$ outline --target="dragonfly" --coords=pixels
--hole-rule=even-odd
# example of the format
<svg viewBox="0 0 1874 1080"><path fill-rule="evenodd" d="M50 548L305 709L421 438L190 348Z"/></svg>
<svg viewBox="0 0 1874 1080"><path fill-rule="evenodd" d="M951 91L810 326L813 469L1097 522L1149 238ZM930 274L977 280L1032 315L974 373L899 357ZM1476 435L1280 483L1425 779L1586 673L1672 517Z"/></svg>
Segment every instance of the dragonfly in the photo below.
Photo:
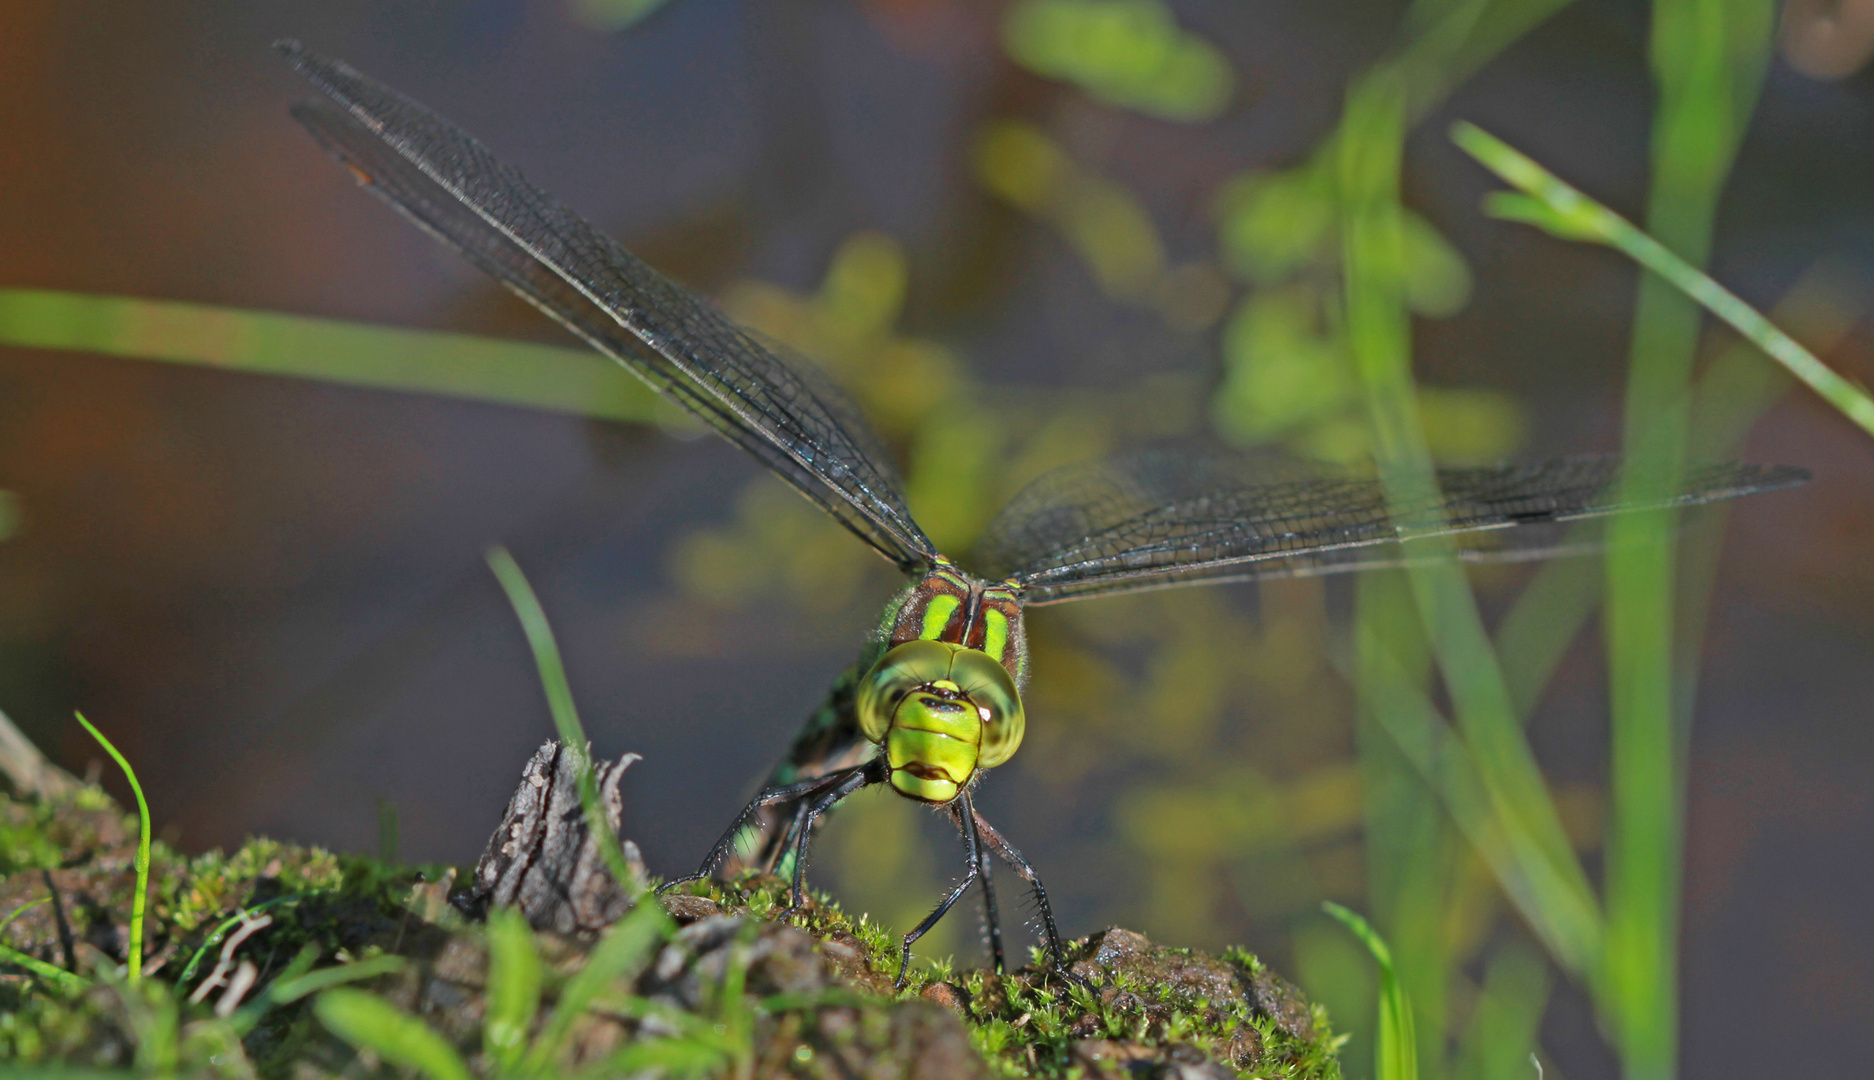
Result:
<svg viewBox="0 0 1874 1080"><path fill-rule="evenodd" d="M908 509L901 482L883 443L836 385L804 358L731 322L710 303L667 279L439 115L340 62L284 40L276 47L321 96L295 104L291 115L371 193L747 452L903 572L908 584L886 607L864 647L694 874L667 881L664 889L744 865L787 876L791 913L801 908L806 849L816 824L853 792L879 785L947 813L962 836L965 873L901 941L898 985L905 983L912 947L977 883L981 887L994 969L1006 966L991 872L993 857L1008 865L1032 892L1051 969L1066 975L1065 951L1044 887L1030 862L974 806L972 794L988 772L1010 760L1022 743L1026 721L1022 692L1030 676L1024 622L1026 608L1149 589L1398 567L1423 558L1530 559L1568 551L1570 523L1621 512L1692 505L1797 485L1809 476L1799 467L1722 463L1690 467L1675 488L1621 501L1622 460L1599 455L1436 471L1433 484L1389 485L1377 477L1269 455L1218 453L1190 447L1147 449L1046 474L1022 490L987 525L966 568L936 550Z"/></svg>

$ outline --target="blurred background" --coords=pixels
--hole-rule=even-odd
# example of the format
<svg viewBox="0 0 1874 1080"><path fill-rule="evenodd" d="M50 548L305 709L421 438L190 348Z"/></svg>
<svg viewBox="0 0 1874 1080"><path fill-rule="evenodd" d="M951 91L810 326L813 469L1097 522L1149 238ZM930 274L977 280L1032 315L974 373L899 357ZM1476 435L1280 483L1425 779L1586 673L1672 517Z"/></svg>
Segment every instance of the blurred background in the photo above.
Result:
<svg viewBox="0 0 1874 1080"><path fill-rule="evenodd" d="M1410 53L1457 3L1350 0L670 0L124 4L13 2L0 35L0 286L118 294L564 344L571 339L366 195L286 115L300 88L267 45L289 34L427 102L661 269L822 361L900 454L913 508L939 547L958 556L1005 498L1048 467L1189 434L1352 462L1372 452L1335 312L1338 260L1324 158L1353 78L1391 56L1432 56L1406 147L1404 187L1419 410L1435 457L1449 464L1616 449L1637 275L1619 256L1482 216L1494 179L1447 141L1450 120L1474 120L1632 218L1648 200L1650 7L1630 0L1500 2L1463 49ZM193 852L261 833L363 853L393 838L404 861L471 863L531 751L551 730L531 659L482 555L506 543L542 593L598 752L644 754L626 783L626 827L658 874L689 871L853 654L899 582L886 564L727 444L652 409L640 423L69 351L0 347L0 484L10 536L0 549L0 709L76 773L98 755L69 717L85 711L135 762L165 838ZM1323 898L1375 912L1382 930L1403 932L1396 862L1373 850L1376 761L1351 675L1350 583L1320 580L1182 590L1035 610L1027 748L983 785L979 806L1035 862L1069 934L1120 922L1167 944L1254 949L1334 1008L1352 1076L1370 1075L1373 977L1358 946L1319 913ZM1688 1076L1851 1075L1874 1056L1874 724L1874 446L1836 414L1713 332L1700 370L1756 383L1739 457L1811 467L1810 486L1740 503L1723 525L1687 743L1682 1058ZM1864 381L1874 360L1874 96L1868 4L1804 0L1767 22L1761 90L1716 211L1713 273ZM1559 971L1448 823L1437 823L1436 963L1414 978L1430 1075L1534 1075L1517 1046L1538 1045L1551 1074L1588 1079L1622 1071L1587 989ZM1592 618L1526 681L1529 736L1569 839L1596 882L1607 813L1608 669ZM848 906L908 929L958 870L954 831L905 801L868 791L827 827L810 873ZM1538 572L1525 566L1472 572L1487 624L1536 634L1542 609L1515 606ZM919 952L982 962L970 914L959 912ZM1591 566L1549 586L1594 596Z"/></svg>

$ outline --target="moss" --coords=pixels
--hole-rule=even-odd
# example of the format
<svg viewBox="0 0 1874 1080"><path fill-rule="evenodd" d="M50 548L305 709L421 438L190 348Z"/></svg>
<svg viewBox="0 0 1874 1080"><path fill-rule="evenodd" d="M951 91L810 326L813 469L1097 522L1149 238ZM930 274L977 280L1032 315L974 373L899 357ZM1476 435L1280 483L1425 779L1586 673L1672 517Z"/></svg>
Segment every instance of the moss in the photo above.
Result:
<svg viewBox="0 0 1874 1080"><path fill-rule="evenodd" d="M989 1077L1254 1076L1304 1079L1339 1077L1328 1019L1249 954L1208 955L1161 947L1121 929L1071 943L1072 981L1034 964L1005 976L929 965L896 991L897 937L818 894L783 921L783 884L769 877L662 897L671 924L612 986L555 1029L559 999L599 955L592 940L536 932L544 999L526 1034L559 1072L618 1066L647 1047L673 1072L748 1076ZM121 983L135 826L94 790L57 805L0 800L8 873L0 885L0 919L29 904L0 934L8 949L89 979L80 989L0 961L0 1058L28 1064L301 1080L388 1072L377 1058L338 1039L315 1018L302 980L373 975L355 983L440 1034L479 1076L498 1071L483 1049L481 1027L494 1000L486 935L447 904L451 874L425 873L265 839L188 859L158 844L153 859L148 975L137 989Z"/></svg>

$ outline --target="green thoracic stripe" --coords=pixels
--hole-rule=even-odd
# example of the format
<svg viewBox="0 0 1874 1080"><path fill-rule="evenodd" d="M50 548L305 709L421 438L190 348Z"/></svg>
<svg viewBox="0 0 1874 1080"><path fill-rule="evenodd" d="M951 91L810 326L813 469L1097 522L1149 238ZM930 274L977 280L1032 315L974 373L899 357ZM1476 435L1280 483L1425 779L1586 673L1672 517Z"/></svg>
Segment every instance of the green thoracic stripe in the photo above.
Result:
<svg viewBox="0 0 1874 1080"><path fill-rule="evenodd" d="M999 611L985 607L983 614L985 625L985 636L983 652L999 662L1004 660L1004 653L1008 644L1009 619Z"/></svg>
<svg viewBox="0 0 1874 1080"><path fill-rule="evenodd" d="M437 394L621 421L646 422L652 419L656 395L623 367L593 351L453 334L176 302L42 290L0 289L0 345L77 350L119 357L216 367L248 373L305 378L378 389Z"/></svg>
<svg viewBox="0 0 1874 1080"><path fill-rule="evenodd" d="M920 635L925 640L940 640L951 617L960 605L960 600L953 596L940 594L933 597L926 607Z"/></svg>

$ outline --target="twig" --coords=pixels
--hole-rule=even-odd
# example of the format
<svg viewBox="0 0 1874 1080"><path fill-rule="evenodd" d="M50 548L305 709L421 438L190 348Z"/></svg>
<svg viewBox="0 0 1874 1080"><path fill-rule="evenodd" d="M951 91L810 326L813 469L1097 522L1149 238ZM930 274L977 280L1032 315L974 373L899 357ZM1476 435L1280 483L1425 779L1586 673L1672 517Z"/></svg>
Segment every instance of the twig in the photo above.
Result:
<svg viewBox="0 0 1874 1080"><path fill-rule="evenodd" d="M239 927L225 941L217 965L190 996L190 1002L200 1004L216 986L226 983L232 991L234 983L227 980L227 971L234 966L233 953L246 939L273 922L271 915L261 915L257 917L244 917Z"/></svg>

